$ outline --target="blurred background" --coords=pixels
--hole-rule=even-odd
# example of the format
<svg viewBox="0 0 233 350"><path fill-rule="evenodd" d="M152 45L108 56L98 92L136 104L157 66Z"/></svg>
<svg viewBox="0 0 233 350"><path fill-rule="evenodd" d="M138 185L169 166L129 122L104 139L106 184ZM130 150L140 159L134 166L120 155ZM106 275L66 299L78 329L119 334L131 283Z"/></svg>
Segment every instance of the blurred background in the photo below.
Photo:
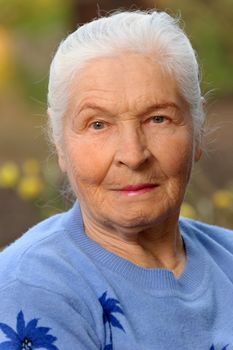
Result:
<svg viewBox="0 0 233 350"><path fill-rule="evenodd" d="M137 0L133 1L121 0L30 0L0 0L0 247L4 247L18 237L35 223L53 214L69 208L71 204L63 192L64 182L58 168L56 156L48 144L46 128L47 119L46 112L46 100L49 64L60 41L77 26L111 10L119 8L126 9L145 9L154 8L167 10L170 14L182 16L185 30L188 34L198 55L202 73L202 86L203 94L207 94L207 121L210 131L206 138L206 150L201 160L194 170L193 177L182 208L182 215L202 220L206 222L233 228L233 118L233 42L232 38L233 26L233 0Z"/></svg>

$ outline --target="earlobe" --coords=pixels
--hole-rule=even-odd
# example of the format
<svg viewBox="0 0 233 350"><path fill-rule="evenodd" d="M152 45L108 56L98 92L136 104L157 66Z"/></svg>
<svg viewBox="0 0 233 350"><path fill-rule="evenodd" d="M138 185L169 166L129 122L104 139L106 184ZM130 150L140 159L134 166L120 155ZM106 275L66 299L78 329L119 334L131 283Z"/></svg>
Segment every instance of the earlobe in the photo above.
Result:
<svg viewBox="0 0 233 350"><path fill-rule="evenodd" d="M56 146L58 159L58 163L61 170L61 171L65 173L67 170L66 166L66 162L64 153L61 149L61 148Z"/></svg>
<svg viewBox="0 0 233 350"><path fill-rule="evenodd" d="M202 150L200 146L198 145L196 145L194 158L195 162L199 161L201 157L202 153Z"/></svg>
<svg viewBox="0 0 233 350"><path fill-rule="evenodd" d="M66 171L66 164L64 160L64 158L59 156L58 159L59 166L61 170L61 171L65 173Z"/></svg>
<svg viewBox="0 0 233 350"><path fill-rule="evenodd" d="M205 108L207 103L205 97L202 96L201 99L201 101L203 109Z"/></svg>

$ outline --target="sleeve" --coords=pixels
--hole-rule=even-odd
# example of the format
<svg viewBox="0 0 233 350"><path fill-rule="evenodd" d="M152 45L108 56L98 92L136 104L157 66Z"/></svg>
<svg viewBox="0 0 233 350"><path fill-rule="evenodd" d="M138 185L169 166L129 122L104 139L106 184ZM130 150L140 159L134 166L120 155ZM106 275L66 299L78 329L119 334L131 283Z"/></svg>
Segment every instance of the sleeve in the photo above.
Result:
<svg viewBox="0 0 233 350"><path fill-rule="evenodd" d="M19 349L30 350L39 348L47 350L100 350L102 347L95 331L87 321L76 309L72 301L66 300L60 295L39 287L29 285L19 281L17 281L0 290L0 350L17 350Z"/></svg>

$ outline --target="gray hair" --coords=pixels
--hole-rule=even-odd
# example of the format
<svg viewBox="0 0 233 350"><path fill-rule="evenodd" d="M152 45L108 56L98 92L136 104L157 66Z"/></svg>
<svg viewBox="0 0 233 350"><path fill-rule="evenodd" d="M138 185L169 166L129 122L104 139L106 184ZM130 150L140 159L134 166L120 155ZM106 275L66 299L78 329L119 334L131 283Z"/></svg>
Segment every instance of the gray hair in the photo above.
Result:
<svg viewBox="0 0 233 350"><path fill-rule="evenodd" d="M48 92L48 104L49 124L53 141L56 145L62 141L63 131L63 118L69 104L69 100L70 88L75 75L81 69L92 59L103 57L116 55L123 52L130 51L142 54L150 54L164 69L173 74L177 82L180 92L190 106L190 112L192 117L196 139L200 139L204 117L203 105L201 95L199 77L199 69L195 53L189 40L179 25L179 19L172 17L165 12L149 11L145 11L121 12L117 11L106 17L102 17L81 26L67 37L60 45L51 63Z"/></svg>

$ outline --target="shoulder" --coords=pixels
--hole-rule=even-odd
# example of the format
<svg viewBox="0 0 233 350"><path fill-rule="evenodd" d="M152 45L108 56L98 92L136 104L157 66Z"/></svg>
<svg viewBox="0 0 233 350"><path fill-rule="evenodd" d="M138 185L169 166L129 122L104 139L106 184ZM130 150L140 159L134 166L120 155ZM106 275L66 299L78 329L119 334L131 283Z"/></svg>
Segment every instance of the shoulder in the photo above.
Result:
<svg viewBox="0 0 233 350"><path fill-rule="evenodd" d="M233 254L233 230L218 226L205 223L195 220L180 218L179 224L182 231L187 235L196 239L203 245L210 250L210 248L217 250L218 249L222 249L227 250Z"/></svg>
<svg viewBox="0 0 233 350"><path fill-rule="evenodd" d="M0 306L0 314L3 319L13 322L16 314L21 310L25 310L25 315L27 312L28 317L34 317L33 315L46 318L55 325L62 325L64 320L70 319L72 321L65 325L65 329L74 334L73 329L69 330L73 323L80 324L80 329L76 332L87 332L90 337L99 345L99 342L93 329L97 329L102 335L102 319L101 306L98 299L85 279L85 275L87 268L87 259L69 232L68 222L72 225L75 220L81 224L81 219L72 212L73 208L67 212L61 213L41 222L33 227L20 238L9 246L0 255L0 299L4 301ZM89 344L86 348L95 348ZM64 326L60 333L64 333ZM76 229L75 233L79 234Z"/></svg>
<svg viewBox="0 0 233 350"><path fill-rule="evenodd" d="M54 260L58 254L60 247L64 246L66 234L65 226L63 224L66 213L62 213L53 216L39 223L30 229L17 240L7 247L0 255L0 264L1 268L0 273L0 288L1 288L10 283L16 279L26 277L33 280L33 276L37 275L38 269L42 275L45 267L47 264L48 260Z"/></svg>

